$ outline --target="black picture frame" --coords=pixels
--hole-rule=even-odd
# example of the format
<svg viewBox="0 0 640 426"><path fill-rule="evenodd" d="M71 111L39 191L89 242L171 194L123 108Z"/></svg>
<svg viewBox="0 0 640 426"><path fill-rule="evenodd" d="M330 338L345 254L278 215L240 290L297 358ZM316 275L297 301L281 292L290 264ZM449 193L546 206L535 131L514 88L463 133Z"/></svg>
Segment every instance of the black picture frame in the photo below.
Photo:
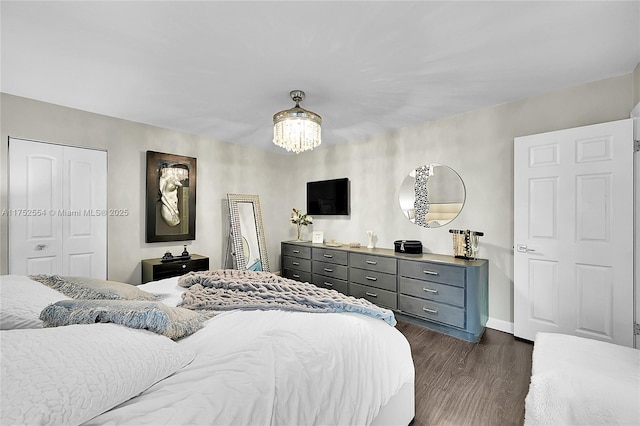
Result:
<svg viewBox="0 0 640 426"><path fill-rule="evenodd" d="M173 241L195 240L196 230L196 202L197 162L196 158L151 151L146 151L146 243Z"/></svg>

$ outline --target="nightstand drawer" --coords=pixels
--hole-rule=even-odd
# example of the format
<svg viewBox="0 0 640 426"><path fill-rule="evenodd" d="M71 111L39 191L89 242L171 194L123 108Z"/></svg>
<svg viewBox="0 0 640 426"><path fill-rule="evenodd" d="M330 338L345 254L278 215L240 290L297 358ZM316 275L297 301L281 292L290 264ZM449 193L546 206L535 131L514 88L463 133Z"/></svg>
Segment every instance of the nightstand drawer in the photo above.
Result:
<svg viewBox="0 0 640 426"><path fill-rule="evenodd" d="M194 254L193 254L189 260L182 260L162 263L160 258L142 260L142 283L159 280L172 277L180 276L192 271L205 271L209 269L209 258Z"/></svg>
<svg viewBox="0 0 640 426"><path fill-rule="evenodd" d="M433 262L420 262L400 260L399 265L400 275L406 277L454 285L461 287L465 287L465 268Z"/></svg>
<svg viewBox="0 0 640 426"><path fill-rule="evenodd" d="M357 298L363 298L377 305L391 309L397 309L397 297L396 293L368 286L351 283L349 284L350 295Z"/></svg>
<svg viewBox="0 0 640 426"><path fill-rule="evenodd" d="M349 273L349 278L350 282L379 288L395 292L397 288L396 279L396 275L389 274L375 271L355 268L350 268Z"/></svg>
<svg viewBox="0 0 640 426"><path fill-rule="evenodd" d="M312 253L312 259L315 261L319 261L326 262L343 265L348 265L348 253L344 251L320 248L313 248Z"/></svg>
<svg viewBox="0 0 640 426"><path fill-rule="evenodd" d="M311 259L311 248L293 244L289 244L283 243L281 248L283 256L289 256L307 259Z"/></svg>
<svg viewBox="0 0 640 426"><path fill-rule="evenodd" d="M388 257L379 256L357 253L350 253L350 266L353 267L392 274L396 274L396 259Z"/></svg>
<svg viewBox="0 0 640 426"><path fill-rule="evenodd" d="M451 306L426 300L400 294L398 298L398 306L401 311L423 318L431 320L461 328L465 328L465 313L464 309Z"/></svg>
<svg viewBox="0 0 640 426"><path fill-rule="evenodd" d="M311 282L311 274L310 272L306 272L288 269L283 269L282 274L283 277L303 282Z"/></svg>
<svg viewBox="0 0 640 426"><path fill-rule="evenodd" d="M283 264L283 268L288 269L292 269L305 272L311 272L311 261L307 259L297 258L295 257L283 256L282 260Z"/></svg>
<svg viewBox="0 0 640 426"><path fill-rule="evenodd" d="M399 292L403 294L447 304L453 305L464 308L465 300L465 292L464 288L443 284L401 277L399 283Z"/></svg>
<svg viewBox="0 0 640 426"><path fill-rule="evenodd" d="M324 262L320 262L314 261L312 264L312 273L332 277L343 280L347 280L347 267L342 265L338 265L330 263Z"/></svg>
<svg viewBox="0 0 640 426"><path fill-rule="evenodd" d="M346 295L348 287L346 281L333 278L316 274L312 274L312 283L316 286L335 290Z"/></svg>

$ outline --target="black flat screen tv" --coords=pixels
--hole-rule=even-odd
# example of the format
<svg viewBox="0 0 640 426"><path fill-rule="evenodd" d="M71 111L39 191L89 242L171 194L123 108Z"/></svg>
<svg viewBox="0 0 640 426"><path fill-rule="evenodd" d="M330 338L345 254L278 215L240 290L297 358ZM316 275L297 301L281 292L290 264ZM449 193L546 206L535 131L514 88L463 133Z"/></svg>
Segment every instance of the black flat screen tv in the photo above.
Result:
<svg viewBox="0 0 640 426"><path fill-rule="evenodd" d="M325 180L321 181L307 182L307 214L314 216L325 215L350 215L350 183L348 178L341 178L339 179Z"/></svg>

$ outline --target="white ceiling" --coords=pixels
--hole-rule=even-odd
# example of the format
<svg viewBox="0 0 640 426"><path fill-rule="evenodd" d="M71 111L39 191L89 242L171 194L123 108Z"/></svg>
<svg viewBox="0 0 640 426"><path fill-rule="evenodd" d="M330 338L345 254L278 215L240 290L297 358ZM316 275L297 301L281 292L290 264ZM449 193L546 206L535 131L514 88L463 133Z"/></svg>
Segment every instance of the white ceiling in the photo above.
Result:
<svg viewBox="0 0 640 426"><path fill-rule="evenodd" d="M288 91L301 88L308 95L302 106L323 116L323 144L340 143L476 109L631 72L640 61L640 1L500 2L381 1L377 2L279 1L56 2L0 2L1 25L1 88L2 92L227 141L267 149L281 150L272 144L272 115L293 105Z"/></svg>

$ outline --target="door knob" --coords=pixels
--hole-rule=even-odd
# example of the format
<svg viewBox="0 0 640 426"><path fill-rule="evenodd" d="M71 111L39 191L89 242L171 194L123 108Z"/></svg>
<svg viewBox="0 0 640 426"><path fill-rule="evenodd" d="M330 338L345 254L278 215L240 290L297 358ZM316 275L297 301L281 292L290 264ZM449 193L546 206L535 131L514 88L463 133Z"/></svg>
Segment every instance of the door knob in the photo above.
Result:
<svg viewBox="0 0 640 426"><path fill-rule="evenodd" d="M535 252L535 249L529 249L527 245L519 244L515 247L517 251L522 253Z"/></svg>

